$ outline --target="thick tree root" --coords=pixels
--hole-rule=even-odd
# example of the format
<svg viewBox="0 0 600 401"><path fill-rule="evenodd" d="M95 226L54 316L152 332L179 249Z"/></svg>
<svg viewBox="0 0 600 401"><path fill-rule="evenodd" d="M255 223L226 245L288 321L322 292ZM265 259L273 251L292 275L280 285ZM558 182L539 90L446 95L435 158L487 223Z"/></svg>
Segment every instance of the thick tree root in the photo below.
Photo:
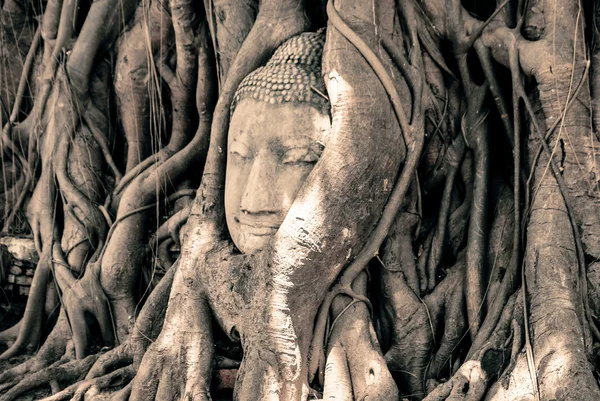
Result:
<svg viewBox="0 0 600 401"><path fill-rule="evenodd" d="M17 338L20 330L20 326L21 322L19 321L18 323L8 329L1 332L0 333L0 344L6 345L10 348Z"/></svg>
<svg viewBox="0 0 600 401"><path fill-rule="evenodd" d="M91 368L86 376L86 380L93 379L109 374L111 370L115 370L130 364L133 362L133 356L131 351L131 347L129 341L101 355L100 356Z"/></svg>
<svg viewBox="0 0 600 401"><path fill-rule="evenodd" d="M1 334L6 337L12 343L8 349L0 355L0 360L7 359L25 352L31 352L37 348L42 328L43 317L45 309L44 305L48 300L44 299L47 293L49 279L50 275L47 257L42 256L36 268L31 287L30 293L24 315L20 322L13 328L8 329ZM16 338L14 335L18 325L18 332Z"/></svg>
<svg viewBox="0 0 600 401"><path fill-rule="evenodd" d="M63 296L63 306L69 318L77 358L82 358L88 355L90 338L89 327L86 321L86 315L95 318L99 325L104 344L112 346L115 338L115 331L111 314L110 305L104 291L101 286L98 279L96 270L94 266L90 266L82 278L69 288Z"/></svg>
<svg viewBox="0 0 600 401"><path fill-rule="evenodd" d="M141 1L136 11L131 26L124 33L117 45L118 49L117 54L115 73L115 89L125 137L127 144L127 154L125 171L129 173L140 162L148 157L151 149L160 138L161 121L152 121L151 114L151 107L161 107L160 91L158 74L155 67L155 62L167 56L163 51L161 44L173 41L172 24L167 11L169 6L168 2L149 1L149 4ZM131 177L136 175L126 174L127 179L119 184L121 188L131 181Z"/></svg>
<svg viewBox="0 0 600 401"><path fill-rule="evenodd" d="M163 400L167 401L189 397L198 400L210 400L209 391L212 366L213 350L210 313L205 300L199 306L194 299L193 304L185 303L195 311L193 319L189 319L185 322L181 321L178 328L173 324L163 330L157 341L153 343L144 356L142 363L133 383L131 401ZM178 303L188 301L179 296L171 297L170 307ZM182 357L172 358L173 350ZM183 350L186 354L180 354Z"/></svg>
<svg viewBox="0 0 600 401"><path fill-rule="evenodd" d="M371 320L367 306L363 301L350 301L346 296L340 295L334 301L332 305L333 316L337 316L333 321L328 346L328 354L340 356L340 352L345 357L354 399L371 399L396 401L398 397L398 391L395 383L389 371L379 345ZM352 286L353 290L362 295L366 295L367 273L361 273L354 282ZM329 374L335 378L335 368L332 364ZM327 388L327 372L325 372L325 385ZM336 368L343 370L343 366Z"/></svg>
<svg viewBox="0 0 600 401"><path fill-rule="evenodd" d="M423 401L463 401L476 401L482 399L487 389L487 384L488 378L479 361L469 361L461 366L459 370L451 379L439 386L426 397Z"/></svg>
<svg viewBox="0 0 600 401"><path fill-rule="evenodd" d="M327 355L327 361L325 367L325 381L323 393L323 400L348 401L354 400L352 384L348 364L347 356L342 346L338 344L332 346Z"/></svg>

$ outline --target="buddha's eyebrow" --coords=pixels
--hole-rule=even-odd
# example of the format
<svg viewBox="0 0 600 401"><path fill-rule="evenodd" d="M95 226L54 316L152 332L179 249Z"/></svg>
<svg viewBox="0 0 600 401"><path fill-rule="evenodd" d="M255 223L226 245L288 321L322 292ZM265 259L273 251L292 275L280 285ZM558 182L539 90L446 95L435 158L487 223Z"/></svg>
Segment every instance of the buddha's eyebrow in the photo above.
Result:
<svg viewBox="0 0 600 401"><path fill-rule="evenodd" d="M278 138L274 140L281 146L288 148L292 148L307 147L311 145L320 141L311 136L305 135L298 135L300 136Z"/></svg>

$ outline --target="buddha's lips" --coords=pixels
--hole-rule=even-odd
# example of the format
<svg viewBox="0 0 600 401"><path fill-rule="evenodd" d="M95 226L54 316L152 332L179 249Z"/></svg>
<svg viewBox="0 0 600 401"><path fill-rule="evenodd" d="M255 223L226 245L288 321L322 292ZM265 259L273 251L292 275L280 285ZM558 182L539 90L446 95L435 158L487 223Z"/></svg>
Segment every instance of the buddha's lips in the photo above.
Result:
<svg viewBox="0 0 600 401"><path fill-rule="evenodd" d="M239 224L243 226L245 231L252 235L259 236L269 236L274 235L281 225L273 222L260 221L261 219L254 220L245 216L243 219L237 218L236 219Z"/></svg>

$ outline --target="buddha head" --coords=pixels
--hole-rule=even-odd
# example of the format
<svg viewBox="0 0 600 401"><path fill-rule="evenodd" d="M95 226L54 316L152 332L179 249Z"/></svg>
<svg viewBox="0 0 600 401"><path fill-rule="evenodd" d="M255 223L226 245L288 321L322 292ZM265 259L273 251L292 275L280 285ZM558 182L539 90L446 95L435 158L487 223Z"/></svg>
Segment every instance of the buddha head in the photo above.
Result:
<svg viewBox="0 0 600 401"><path fill-rule="evenodd" d="M239 85L232 104L229 130L225 190L225 213L229 231L234 243L241 252L250 254L255 253L265 248L284 220L297 194L323 151L330 128L329 106L321 73L321 60L325 36L323 32L301 34L288 40L277 49L267 64L248 75Z"/></svg>

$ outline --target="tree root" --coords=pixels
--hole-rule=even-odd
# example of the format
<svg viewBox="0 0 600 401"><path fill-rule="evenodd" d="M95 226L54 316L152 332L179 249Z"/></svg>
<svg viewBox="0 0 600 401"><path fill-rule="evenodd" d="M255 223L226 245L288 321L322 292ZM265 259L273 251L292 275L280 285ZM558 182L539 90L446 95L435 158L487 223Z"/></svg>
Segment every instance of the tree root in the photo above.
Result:
<svg viewBox="0 0 600 401"><path fill-rule="evenodd" d="M37 266L33 279L29 297L24 315L18 325L19 329L18 334L14 339L15 328L8 329L4 332L10 339L14 341L10 347L0 356L0 360L4 360L12 357L24 351L30 352L37 348L42 328L44 310L45 296L47 292L48 283L50 276L48 258L42 256Z"/></svg>
<svg viewBox="0 0 600 401"><path fill-rule="evenodd" d="M446 179L438 217L438 223L432 235L431 248L430 252L424 255L428 255L426 272L428 279L426 289L432 291L437 283L437 279L438 269L441 263L444 252L445 241L447 233L447 228L452 192L454 188L455 180L457 174L460 168L466 149L464 138L459 134L448 148L445 156L446 174Z"/></svg>
<svg viewBox="0 0 600 401"><path fill-rule="evenodd" d="M84 378L85 374L97 359L99 355L91 355L83 359L71 361L55 366L51 366L41 371L31 375L25 378L0 397L0 401L12 401L25 392L44 385L48 385L53 381L69 382L78 381Z"/></svg>
<svg viewBox="0 0 600 401"><path fill-rule="evenodd" d="M208 400L213 358L213 349L210 313L206 301L185 298L176 294L169 303L169 309L174 308L176 304L183 303L194 310L193 318L187 320L179 319L180 323L177 328L175 322L171 322L146 352L139 370L133 382L131 401L144 401L153 399L166 400L172 400L189 397L199 400Z"/></svg>
<svg viewBox="0 0 600 401"><path fill-rule="evenodd" d="M78 382L51 396L43 399L43 401L64 401L68 400L75 401L82 401L88 397L93 397L105 390L116 387L120 387L129 382L135 375L135 371L132 365L128 365L103 376L89 379L88 377L82 381Z"/></svg>
<svg viewBox="0 0 600 401"><path fill-rule="evenodd" d="M18 323L8 329L1 332L0 333L0 344L6 345L10 348L17 338L20 330L21 321L18 322Z"/></svg>
<svg viewBox="0 0 600 401"><path fill-rule="evenodd" d="M441 327L441 320L443 320L443 335L435 353L432 356L427 371L426 377L438 378L441 375L443 368L451 364L453 355L464 338L468 326L466 321L464 312L465 302L462 285L460 278L460 273L464 274L465 266L465 261L464 254L461 254L456 264L451 269L446 277L438 286L435 291L426 298L426 302L433 316L443 312L443 316L439 316L432 319L437 322L437 328Z"/></svg>
<svg viewBox="0 0 600 401"><path fill-rule="evenodd" d="M133 363L133 357L132 348L130 342L126 342L100 355L96 362L94 363L85 377L86 380L96 379L106 375L112 371L124 367Z"/></svg>
<svg viewBox="0 0 600 401"><path fill-rule="evenodd" d="M170 43L173 39L171 19L168 14L168 2L149 1L139 3L130 27L123 33L122 37L117 43L117 54L115 70L115 90L117 98L117 103L127 146L126 164L125 168L126 174L117 186L115 192L120 192L137 174L131 174L132 170L138 166L141 161L148 158L151 146L160 134L160 122L152 121L151 111L153 107L160 107L162 103L160 92L160 81L154 60L165 55L159 54L162 50L161 43Z"/></svg>
<svg viewBox="0 0 600 401"><path fill-rule="evenodd" d="M132 392L133 385L133 381L128 384L122 389L114 393L110 399L112 401L128 401Z"/></svg>
<svg viewBox="0 0 600 401"><path fill-rule="evenodd" d="M64 310L60 315L56 323L54 328L42 346L38 351L35 356L16 366L6 371L0 375L0 388L5 389L10 387L20 381L26 375L38 372L55 363L61 364L74 358L74 354L68 347L68 342L71 338L68 324Z"/></svg>
<svg viewBox="0 0 600 401"><path fill-rule="evenodd" d="M471 401L480 401L486 393L489 382L498 378L508 361L508 350L511 340L520 346L521 342L520 334L514 330L522 319L523 309L518 306L521 301L520 293L516 292L509 298L492 335L481 348L471 351L472 359L467 360L449 380L437 387L426 396L424 401L460 400Z"/></svg>
<svg viewBox="0 0 600 401"><path fill-rule="evenodd" d="M120 387L124 385L129 388L129 381L133 378L149 342L155 340L161 328L168 297L176 267L169 270L163 279L147 301L136 323L134 334L128 341L109 351L103 353L87 356L83 360L92 362L78 365L72 360L75 356L73 352L66 353L51 365L47 367L55 357L65 351L59 347L51 351L43 351L53 341L49 338L36 357L0 375L0 391L16 386L25 386L23 392L35 387L50 383L55 380L63 383L70 380L77 382L45 400L46 401L72 399L81 400L85 397L92 397L109 388ZM58 333L58 328L65 326L58 323L50 335L59 338L68 338L68 333ZM67 365L67 376L62 376L61 370L53 369ZM71 373L71 365L76 366L79 377L75 378ZM87 295L82 297L83 303L87 299L97 299L97 297ZM82 284L81 288L90 290L88 285ZM29 379L34 377L39 379Z"/></svg>
<svg viewBox="0 0 600 401"><path fill-rule="evenodd" d="M327 361L325 367L325 382L323 392L323 400L348 401L354 400L353 389L349 370L347 357L343 346L339 344L334 344L329 350L327 356Z"/></svg>
<svg viewBox="0 0 600 401"><path fill-rule="evenodd" d="M96 269L91 265L80 280L78 280L63 294L63 306L69 318L75 348L76 356L79 359L86 357L89 351L89 341L90 335L88 325L86 321L86 315L94 317L98 322L103 340L106 345L112 346L115 338L115 331L111 314L110 304L101 286L98 278Z"/></svg>
<svg viewBox="0 0 600 401"><path fill-rule="evenodd" d="M469 222L469 230L467 238L467 266L465 278L467 282L465 293L470 332L473 339L479 330L484 312L484 295L486 276L485 259L487 244L487 212L490 160L489 140L485 122L487 115L483 108L483 104L487 91L487 87L479 88L475 93L470 93L471 98L465 120L464 135L466 135L467 145L474 150L475 168L475 177L474 181L472 213Z"/></svg>
<svg viewBox="0 0 600 401"><path fill-rule="evenodd" d="M463 364L457 373L448 381L439 386L425 397L424 401L442 401L446 400L459 401L478 401L483 397L487 389L488 378L479 361L469 361Z"/></svg>
<svg viewBox="0 0 600 401"><path fill-rule="evenodd" d="M383 327L389 337L389 348L384 356L390 372L401 375L404 392L419 397L423 391L422 382L433 343L433 327L426 304L422 302L418 295L420 290L418 280L411 286L409 279L414 275L416 280L415 259L412 248L412 233L418 222L418 217L410 213L410 209L400 213L383 249L380 261L382 266L379 270L381 275L381 300L384 310L383 315L390 320L389 327Z"/></svg>
<svg viewBox="0 0 600 401"><path fill-rule="evenodd" d="M373 399L394 401L398 399L398 391L395 383L389 371L379 346L371 321L367 305L359 300L350 302L346 296L340 295L332 302L332 312L335 317L332 326L328 343L328 355L343 355L347 362L352 393L355 399ZM354 281L352 287L358 294L366 295L367 274L363 272ZM331 371L327 373L327 362L325 377L325 387L327 387L327 375L335 376L335 368L331 365Z"/></svg>
<svg viewBox="0 0 600 401"><path fill-rule="evenodd" d="M163 320L169 292L176 268L170 269L148 300L136 323L135 335L127 342L105 353L93 355L84 358L85 364L77 365L73 347L65 353L66 342L71 336L64 310L45 344L36 356L0 375L0 391L15 387L24 389L19 394L32 388L50 383L55 380L63 383L70 380L75 381L86 378L83 382L74 384L55 396L57 400L70 397L81 397L85 394L92 395L107 388L120 386L132 379L149 342L157 337ZM73 321L73 310L69 305L79 308L85 308L93 300L99 301L103 296L89 295L84 291L98 291L98 289L92 290L87 279L81 279L72 290L77 294L71 296L65 295L65 310L70 310L71 327L88 327L85 323ZM55 369L70 363L66 368L66 376L61 376L63 371ZM75 377L71 372L71 366L75 366L72 371L77 371L80 377ZM91 312L96 313L92 307Z"/></svg>

